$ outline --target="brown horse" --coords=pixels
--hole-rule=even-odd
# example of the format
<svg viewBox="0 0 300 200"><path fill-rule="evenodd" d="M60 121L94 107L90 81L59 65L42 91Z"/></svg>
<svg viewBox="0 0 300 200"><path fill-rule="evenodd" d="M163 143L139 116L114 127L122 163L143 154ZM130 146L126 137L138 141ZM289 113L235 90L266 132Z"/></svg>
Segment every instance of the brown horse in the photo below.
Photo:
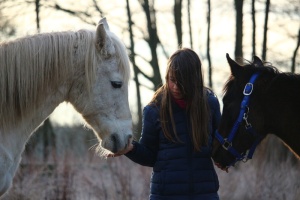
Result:
<svg viewBox="0 0 300 200"><path fill-rule="evenodd" d="M216 164L222 169L226 170L240 160L246 161L251 158L257 145L265 138L267 134L274 134L282 140L299 159L300 152L300 75L289 73L283 73L268 63L261 61L258 57L254 56L253 62L245 65L241 66L230 58L227 53L227 59L231 70L231 74L224 88L223 107L222 116L218 130L215 134L213 153L212 157Z"/></svg>

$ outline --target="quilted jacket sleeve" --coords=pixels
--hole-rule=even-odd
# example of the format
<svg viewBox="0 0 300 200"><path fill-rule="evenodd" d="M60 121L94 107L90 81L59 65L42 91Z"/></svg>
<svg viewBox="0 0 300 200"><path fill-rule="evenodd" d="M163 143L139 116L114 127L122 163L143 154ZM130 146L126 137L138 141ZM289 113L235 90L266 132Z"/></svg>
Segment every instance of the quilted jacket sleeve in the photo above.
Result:
<svg viewBox="0 0 300 200"><path fill-rule="evenodd" d="M135 162L141 165L146 166L153 167L156 161L159 143L159 125L158 110L154 108L156 107L150 106L146 106L143 111L143 124L141 137L139 142L133 142L134 147L132 151L131 151L124 155L126 156L134 162Z"/></svg>
<svg viewBox="0 0 300 200"><path fill-rule="evenodd" d="M212 117L212 126L213 132L211 133L213 133L217 130L221 117L220 107L218 99L216 95L212 93L212 94L209 95L209 100L207 101L209 101Z"/></svg>
<svg viewBox="0 0 300 200"><path fill-rule="evenodd" d="M212 148L213 141L215 132L218 128L219 123L221 118L220 105L217 96L212 92L214 91L208 90L208 101L210 110L211 120L211 131L212 137L210 137L209 144L211 145L208 145Z"/></svg>

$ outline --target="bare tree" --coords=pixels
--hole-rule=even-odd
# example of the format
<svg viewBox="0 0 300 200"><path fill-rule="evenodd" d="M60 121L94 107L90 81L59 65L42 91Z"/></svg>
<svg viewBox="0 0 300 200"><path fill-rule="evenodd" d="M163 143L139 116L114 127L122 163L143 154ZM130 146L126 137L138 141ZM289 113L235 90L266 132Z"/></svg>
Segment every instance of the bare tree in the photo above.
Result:
<svg viewBox="0 0 300 200"><path fill-rule="evenodd" d="M88 10L83 11L79 9L75 9L67 8L62 6L58 3L55 3L54 6L48 6L60 11L61 11L69 14L80 19L82 21L88 24L94 25L95 26L96 24L92 18L95 14L99 14L101 18L105 16L105 14L102 10L98 4L96 0L93 0L93 10L88 9Z"/></svg>
<svg viewBox="0 0 300 200"><path fill-rule="evenodd" d="M139 73L139 69L136 63L135 58L136 54L135 53L135 48L134 37L132 28L133 24L131 16L132 13L131 12L129 0L126 0L126 7L128 19L129 34L130 40L130 45L129 49L131 53L130 54L132 65L133 67L135 84L137 95L137 104L138 116L138 120L136 123L136 127L137 129L135 133L134 132L136 139L140 138L140 134L142 129L142 124L140 119L142 119L142 105L141 101L140 82L138 77Z"/></svg>
<svg viewBox="0 0 300 200"><path fill-rule="evenodd" d="M156 90L156 89L162 82L161 74L159 68L157 51L157 47L160 43L157 32L156 19L156 15L154 7L155 0L152 0L150 4L148 0L139 0L139 2L143 9L145 13L147 22L147 26L148 34L144 39L148 44L150 49L151 54L151 58L150 62L149 62L152 67L154 76L150 77L140 71L145 77L153 83L154 87L153 89Z"/></svg>
<svg viewBox="0 0 300 200"><path fill-rule="evenodd" d="M194 31L192 31L191 16L191 11L190 13L191 9L191 1L189 0L187 0L187 9L188 19L189 31L190 43L190 47L193 48L193 38L192 34L193 36L192 32Z"/></svg>
<svg viewBox="0 0 300 200"><path fill-rule="evenodd" d="M39 17L40 11L40 0L35 0L35 5L36 19L37 32L40 32L40 15Z"/></svg>
<svg viewBox="0 0 300 200"><path fill-rule="evenodd" d="M268 19L270 7L270 0L266 0L265 16L264 26L263 35L263 42L262 55L262 59L265 60L266 60L267 48L267 40L268 24Z"/></svg>
<svg viewBox="0 0 300 200"><path fill-rule="evenodd" d="M251 4L252 12L251 11L252 19L252 56L255 56L256 54L256 21L255 12L256 14L255 5L255 0L252 0L252 6Z"/></svg>
<svg viewBox="0 0 300 200"><path fill-rule="evenodd" d="M212 78L212 68L210 52L210 34L211 18L211 1L209 0L207 2L208 11L207 12L207 51L206 51L208 63L208 73L209 83L209 87L211 88L213 87Z"/></svg>
<svg viewBox="0 0 300 200"><path fill-rule="evenodd" d="M236 34L235 51L235 59L238 61L242 61L241 59L243 56L243 49L242 51L243 45L243 0L234 0L235 4L236 14Z"/></svg>
<svg viewBox="0 0 300 200"><path fill-rule="evenodd" d="M174 13L175 27L176 31L177 41L178 46L181 46L182 44L182 0L175 0L174 3Z"/></svg>
<svg viewBox="0 0 300 200"><path fill-rule="evenodd" d="M300 30L299 28L298 35L297 44L292 57L292 61L291 72L294 73L295 73L296 60L296 56L300 45Z"/></svg>

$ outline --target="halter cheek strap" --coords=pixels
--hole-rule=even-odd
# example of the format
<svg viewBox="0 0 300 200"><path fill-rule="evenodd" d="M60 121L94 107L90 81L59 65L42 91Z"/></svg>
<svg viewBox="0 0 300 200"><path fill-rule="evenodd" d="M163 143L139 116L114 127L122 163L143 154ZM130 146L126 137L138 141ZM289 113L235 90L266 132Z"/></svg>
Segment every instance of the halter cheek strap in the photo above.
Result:
<svg viewBox="0 0 300 200"><path fill-rule="evenodd" d="M248 107L250 96L252 93L253 89L253 85L260 73L256 73L251 76L251 77L249 81L245 86L244 91L243 90L244 97L241 103L240 111L238 117L233 126L228 136L228 138L223 138L223 136L216 129L215 136L218 141L219 141L223 148L231 153L236 159L233 163L229 165L232 166L238 161L242 160L246 162L249 159L251 159L257 146L260 142L262 138L260 137L256 140L250 149L248 149L246 153L240 153L232 146L232 142L243 119L246 123L246 131L254 135L257 135L254 130L251 124L247 121L249 108Z"/></svg>

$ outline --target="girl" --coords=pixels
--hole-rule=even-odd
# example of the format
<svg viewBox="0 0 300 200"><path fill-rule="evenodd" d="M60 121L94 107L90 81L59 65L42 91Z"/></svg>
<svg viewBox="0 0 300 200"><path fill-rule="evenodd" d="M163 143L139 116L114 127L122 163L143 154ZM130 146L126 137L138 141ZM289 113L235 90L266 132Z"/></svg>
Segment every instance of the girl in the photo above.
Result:
<svg viewBox="0 0 300 200"><path fill-rule="evenodd" d="M133 141L123 153L131 160L141 165L153 167L150 190L150 200L202 200L219 199L218 194L219 184L217 175L215 171L211 157L212 143L212 134L217 128L220 118L220 109L218 100L212 91L204 86L200 60L197 54L193 50L186 48L177 50L169 59L168 63L166 77L166 83L157 90L149 104L144 108L143 117L143 127L141 137L139 142Z"/></svg>

